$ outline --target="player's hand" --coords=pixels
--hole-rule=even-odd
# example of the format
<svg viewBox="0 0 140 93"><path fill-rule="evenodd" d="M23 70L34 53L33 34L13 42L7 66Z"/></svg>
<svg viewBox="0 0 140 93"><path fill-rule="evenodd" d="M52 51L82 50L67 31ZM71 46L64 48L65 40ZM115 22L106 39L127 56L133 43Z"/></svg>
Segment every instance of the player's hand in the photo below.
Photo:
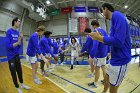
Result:
<svg viewBox="0 0 140 93"><path fill-rule="evenodd" d="M21 37L19 38L23 38L23 33L21 31L19 36Z"/></svg>
<svg viewBox="0 0 140 93"><path fill-rule="evenodd" d="M48 59L44 58L43 57L43 61L46 63L48 63Z"/></svg>
<svg viewBox="0 0 140 93"><path fill-rule="evenodd" d="M58 61L58 58L56 57L53 58L55 59L53 60Z"/></svg>
<svg viewBox="0 0 140 93"><path fill-rule="evenodd" d="M104 43L103 38L104 37L100 34L102 33L99 33L96 29L96 32L92 32L87 35L90 35L93 40L96 40L100 42Z"/></svg>
<svg viewBox="0 0 140 93"><path fill-rule="evenodd" d="M93 40L99 40L97 39L101 36L99 32L98 31L96 32L92 32L87 34L91 36Z"/></svg>
<svg viewBox="0 0 140 93"><path fill-rule="evenodd" d="M21 45L21 38L19 36L17 43L19 45Z"/></svg>
<svg viewBox="0 0 140 93"><path fill-rule="evenodd" d="M110 61L111 58L111 53L108 53L108 57Z"/></svg>
<svg viewBox="0 0 140 93"><path fill-rule="evenodd" d="M63 49L61 53L64 53L65 51Z"/></svg>

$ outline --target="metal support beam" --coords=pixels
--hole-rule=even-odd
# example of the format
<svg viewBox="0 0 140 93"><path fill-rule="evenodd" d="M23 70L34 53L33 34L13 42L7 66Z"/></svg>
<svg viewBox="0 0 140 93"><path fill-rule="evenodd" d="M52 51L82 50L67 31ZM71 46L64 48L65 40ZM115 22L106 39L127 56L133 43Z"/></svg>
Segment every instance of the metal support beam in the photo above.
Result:
<svg viewBox="0 0 140 93"><path fill-rule="evenodd" d="M27 10L28 9L24 8L21 18L21 24L19 29L21 33L23 29L23 27L22 29L24 21Z"/></svg>
<svg viewBox="0 0 140 93"><path fill-rule="evenodd" d="M118 7L116 6L119 5L120 1L121 0L119 0L117 4L115 4L114 8Z"/></svg>
<svg viewBox="0 0 140 93"><path fill-rule="evenodd" d="M129 11L130 11L130 9L137 5L138 3L139 5L139 1L137 1L133 3L132 6L128 6L130 7L126 10L125 14L126 13Z"/></svg>
<svg viewBox="0 0 140 93"><path fill-rule="evenodd" d="M77 0L74 0L75 4L76 7L77 5Z"/></svg>
<svg viewBox="0 0 140 93"><path fill-rule="evenodd" d="M66 8L68 6L67 2L64 0L63 1L63 2Z"/></svg>
<svg viewBox="0 0 140 93"><path fill-rule="evenodd" d="M125 0L123 3L124 4L123 6L122 5L120 11L123 9L123 10L125 5L127 5L131 0ZM125 4L124 3L125 3Z"/></svg>
<svg viewBox="0 0 140 93"><path fill-rule="evenodd" d="M85 0L86 4L86 7L88 7L88 0Z"/></svg>
<svg viewBox="0 0 140 93"><path fill-rule="evenodd" d="M68 0L70 1L66 1L64 2L66 3L71 2L73 2L73 0ZM59 4L64 3L63 1L59 2L56 3ZM51 6L55 4L48 4L50 5L45 5L47 6Z"/></svg>
<svg viewBox="0 0 140 93"><path fill-rule="evenodd" d="M38 0L39 2L43 7L44 8L48 10L50 9L40 0Z"/></svg>
<svg viewBox="0 0 140 93"><path fill-rule="evenodd" d="M59 7L58 5L57 5L55 0L51 0L51 1L57 10Z"/></svg>
<svg viewBox="0 0 140 93"><path fill-rule="evenodd" d="M131 15L136 12L136 11L140 9L140 7L139 7L132 12L129 14Z"/></svg>

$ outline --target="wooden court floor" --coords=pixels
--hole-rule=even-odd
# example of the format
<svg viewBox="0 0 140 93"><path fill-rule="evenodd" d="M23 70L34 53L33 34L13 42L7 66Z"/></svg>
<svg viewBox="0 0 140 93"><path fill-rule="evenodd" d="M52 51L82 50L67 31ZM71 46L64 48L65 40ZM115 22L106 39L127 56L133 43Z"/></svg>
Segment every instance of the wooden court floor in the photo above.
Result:
<svg viewBox="0 0 140 93"><path fill-rule="evenodd" d="M84 66L78 65L80 66L74 66L74 69L72 70L70 70L70 65L61 65L63 66L58 66L52 70L52 73L54 74L49 74L49 77L47 77L56 83L60 86L64 88L71 93L101 93L103 89L103 85L101 84L100 80L102 80L102 74L100 77L98 84L98 88L92 88L87 85L89 83L93 81L95 79L93 78L87 78L87 75L90 74L89 68L90 67L86 65ZM135 63L135 60L131 59L133 60L130 62L128 71L126 77L123 81L120 87L119 86L119 90L118 93L140 93L140 86L139 87L140 82L140 68L138 63ZM22 59L22 63L25 65L31 66L29 65L31 64L28 64L25 60L23 61ZM135 87L139 86L138 88ZM88 92L91 91L93 92ZM56 75L58 76L55 76ZM87 91L88 90L90 91Z"/></svg>
<svg viewBox="0 0 140 93"><path fill-rule="evenodd" d="M23 65L22 66L23 73L24 83L27 85L31 87L31 89L29 90L20 89L24 92L22 93L66 93L66 91L65 91L53 83L49 80L45 78L43 78L39 73L38 75L43 83L40 85L35 84L32 79L31 70L31 69ZM13 84L11 76L9 71L8 64L7 62L2 62L4 63L0 63L0 93L17 93L17 91Z"/></svg>
<svg viewBox="0 0 140 93"><path fill-rule="evenodd" d="M24 90L22 89L24 93L67 93L62 89L58 87L59 85L60 86L71 93L101 93L103 89L103 85L101 84L100 80L102 80L102 74L98 83L98 88L89 88L87 84L93 81L94 78L87 78L87 75L91 72L87 69L89 69L89 66L74 66L74 69L72 70L68 69L71 67L68 65L66 65L58 66L52 70L51 75L49 72L49 77L46 78L42 77L39 73L39 76L41 79L43 83L42 85L36 85L32 80L31 73L30 64L25 61L26 60L21 60L23 64L22 66L23 70L24 82L31 87L31 90ZM140 93L140 68L138 65L138 63L135 63L135 59L134 61L133 59L129 65L129 69L125 78L122 84L119 88L119 92L117 93ZM11 78L8 66L9 65L5 62L6 63L0 63L0 73L1 77L0 82L0 93L16 93L16 89L15 89L13 84ZM58 86L49 81L50 80L56 83ZM39 72L40 72L39 68L38 71ZM90 91L94 91L92 92L88 92ZM89 91L87 91L88 89ZM56 75L58 76L55 76ZM71 82L73 83L70 83Z"/></svg>

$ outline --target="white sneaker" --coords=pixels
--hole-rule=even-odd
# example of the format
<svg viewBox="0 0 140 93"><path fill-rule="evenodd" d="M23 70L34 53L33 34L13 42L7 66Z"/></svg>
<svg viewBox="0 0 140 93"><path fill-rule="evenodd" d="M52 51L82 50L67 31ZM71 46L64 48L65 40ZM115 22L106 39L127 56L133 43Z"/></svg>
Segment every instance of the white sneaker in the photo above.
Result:
<svg viewBox="0 0 140 93"><path fill-rule="evenodd" d="M42 71L42 76L47 77L48 77L48 75L45 70L43 73Z"/></svg>
<svg viewBox="0 0 140 93"><path fill-rule="evenodd" d="M29 90L30 88L30 87L23 84L21 84L21 88L23 88Z"/></svg>
<svg viewBox="0 0 140 93"><path fill-rule="evenodd" d="M47 72L51 73L53 71L50 69L48 69Z"/></svg>
<svg viewBox="0 0 140 93"><path fill-rule="evenodd" d="M42 82L40 80L36 79L34 79L34 82L37 84L42 84Z"/></svg>
<svg viewBox="0 0 140 93"><path fill-rule="evenodd" d="M95 75L91 74L90 74L86 77L89 78L91 78Z"/></svg>
<svg viewBox="0 0 140 93"><path fill-rule="evenodd" d="M64 65L63 62L59 65Z"/></svg>
<svg viewBox="0 0 140 93"><path fill-rule="evenodd" d="M56 66L59 66L61 64L57 63Z"/></svg>
<svg viewBox="0 0 140 93"><path fill-rule="evenodd" d="M36 80L37 78L40 82L40 78L36 77Z"/></svg>
<svg viewBox="0 0 140 93"><path fill-rule="evenodd" d="M17 89L18 93L23 93L18 87Z"/></svg>
<svg viewBox="0 0 140 93"><path fill-rule="evenodd" d="M53 65L52 68L56 68L56 65Z"/></svg>

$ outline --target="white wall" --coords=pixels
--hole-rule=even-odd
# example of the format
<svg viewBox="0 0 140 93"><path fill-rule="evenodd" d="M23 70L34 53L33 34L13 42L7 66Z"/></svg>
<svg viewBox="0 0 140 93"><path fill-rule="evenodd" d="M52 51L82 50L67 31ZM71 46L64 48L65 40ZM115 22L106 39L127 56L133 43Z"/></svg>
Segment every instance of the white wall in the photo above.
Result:
<svg viewBox="0 0 140 93"><path fill-rule="evenodd" d="M55 16L51 17L51 20L49 21L39 23L45 26L47 30L51 31L53 34L51 35L67 35L67 29L68 23L68 19L66 14L62 14Z"/></svg>
<svg viewBox="0 0 140 93"><path fill-rule="evenodd" d="M34 33L36 29L38 24L33 20L29 19L30 18L25 18L23 24L23 29L22 30L24 34L25 35L29 36L33 33Z"/></svg>
<svg viewBox="0 0 140 93"><path fill-rule="evenodd" d="M18 15L14 15L9 12L5 12L4 10L0 9L0 31L5 31L12 26L12 19Z"/></svg>

